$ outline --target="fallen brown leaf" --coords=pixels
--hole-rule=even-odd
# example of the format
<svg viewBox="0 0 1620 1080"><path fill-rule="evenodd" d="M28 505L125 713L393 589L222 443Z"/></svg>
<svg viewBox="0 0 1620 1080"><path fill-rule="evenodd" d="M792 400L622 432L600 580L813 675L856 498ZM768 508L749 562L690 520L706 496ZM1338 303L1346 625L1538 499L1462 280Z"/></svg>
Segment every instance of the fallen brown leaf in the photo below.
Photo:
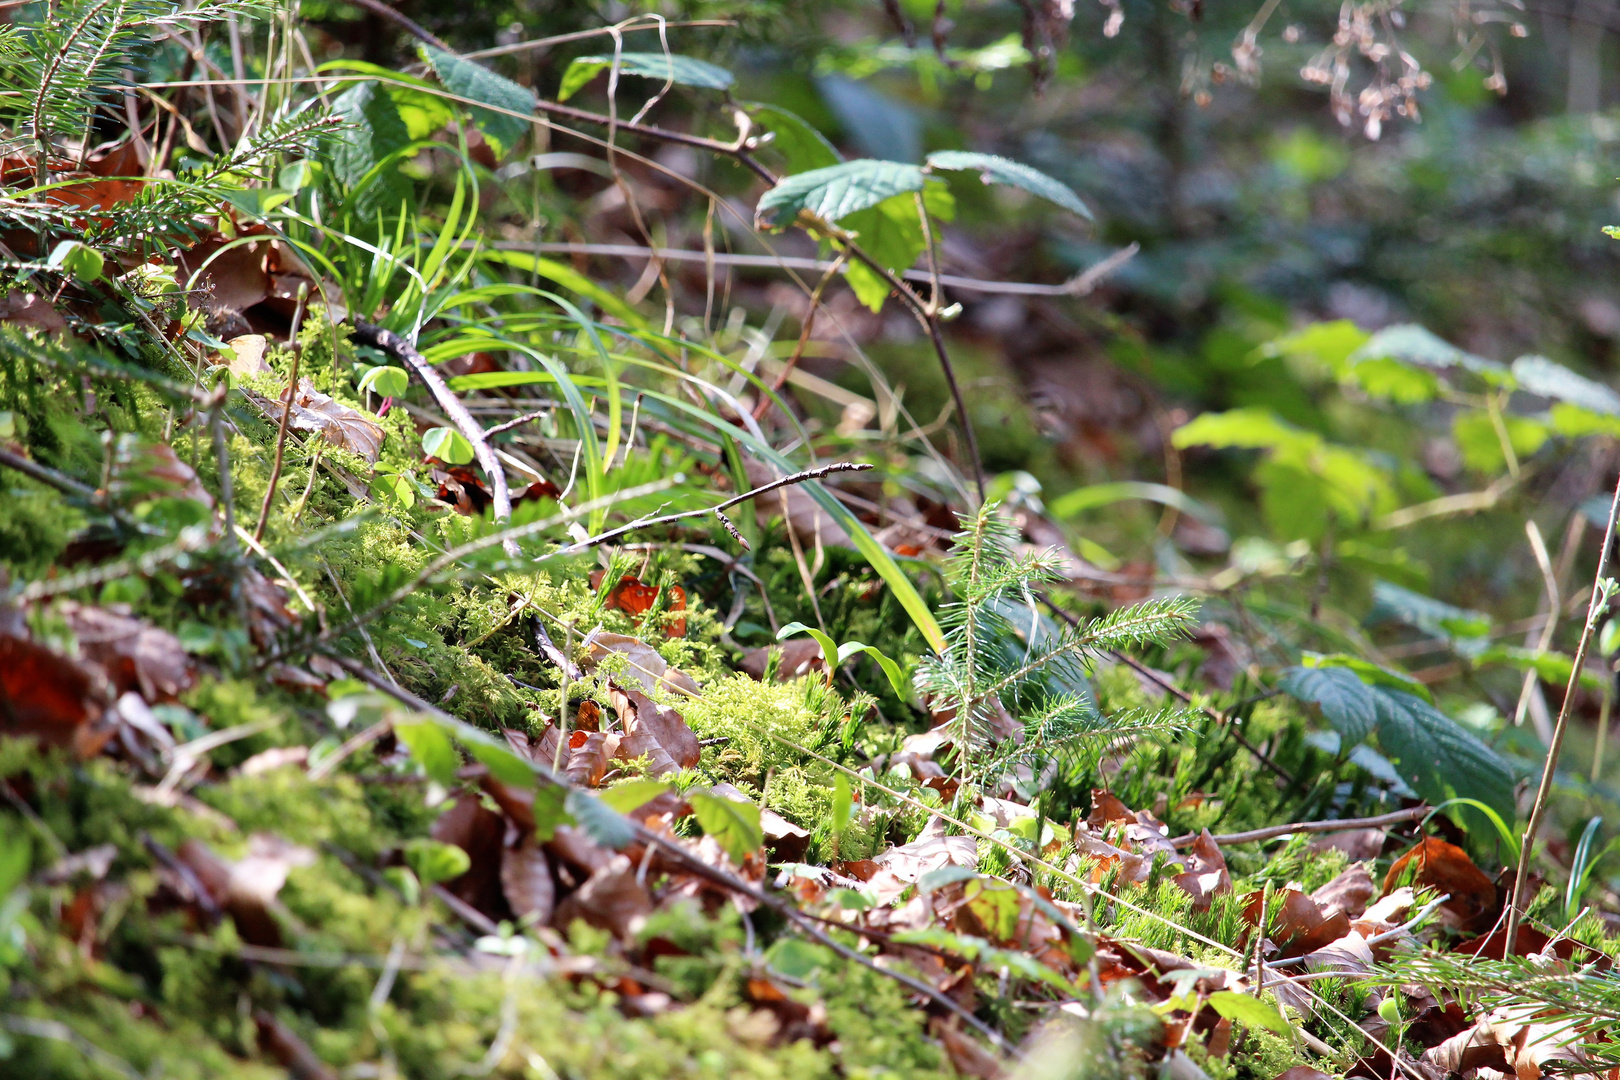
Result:
<svg viewBox="0 0 1620 1080"><path fill-rule="evenodd" d="M557 906L553 922L557 929L565 931L575 919L582 919L590 925L608 930L621 940L631 940L654 907L646 889L638 880L636 867L626 855L615 854L578 889Z"/></svg>
<svg viewBox="0 0 1620 1080"><path fill-rule="evenodd" d="M1395 861L1386 875L1384 889L1388 893L1410 868L1412 885L1428 887L1451 896L1441 907L1450 925L1468 928L1491 920L1498 893L1493 882L1473 864L1466 852L1438 837L1425 838Z"/></svg>
<svg viewBox="0 0 1620 1080"><path fill-rule="evenodd" d="M81 655L101 666L119 694L137 689L150 704L172 701L195 683L193 665L179 640L172 634L119 611L84 605L69 601L59 604L56 611L66 622L78 643Z"/></svg>
<svg viewBox="0 0 1620 1080"><path fill-rule="evenodd" d="M541 926L549 924L555 910L555 887L548 859L532 838L525 838L519 845L503 847L500 870L500 880L503 893L515 916Z"/></svg>
<svg viewBox="0 0 1620 1080"><path fill-rule="evenodd" d="M328 443L338 448L352 451L366 458L369 463L375 463L380 455L385 432L381 426L368 414L342 404L317 390L308 378L301 378L297 394L294 400L290 426L299 429L319 432ZM278 415L281 407L279 402L270 407L270 414ZM285 390L280 402L287 400Z"/></svg>
<svg viewBox="0 0 1620 1080"><path fill-rule="evenodd" d="M36 737L48 745L72 747L82 758L98 753L115 732L113 727L102 722L109 702L102 673L11 632L0 632L0 729L7 735Z"/></svg>

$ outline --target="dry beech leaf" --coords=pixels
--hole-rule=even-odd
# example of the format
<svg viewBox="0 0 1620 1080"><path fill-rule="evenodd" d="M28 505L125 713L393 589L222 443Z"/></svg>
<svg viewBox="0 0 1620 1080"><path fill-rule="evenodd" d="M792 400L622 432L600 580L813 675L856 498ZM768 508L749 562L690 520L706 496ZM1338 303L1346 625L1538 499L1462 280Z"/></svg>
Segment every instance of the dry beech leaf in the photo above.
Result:
<svg viewBox="0 0 1620 1080"><path fill-rule="evenodd" d="M1207 910L1216 896L1232 891L1232 882L1224 857L1206 827L1196 839L1189 850L1185 863L1187 871L1174 877L1175 883L1192 897L1194 910Z"/></svg>
<svg viewBox="0 0 1620 1080"><path fill-rule="evenodd" d="M368 414L344 405L317 390L309 379L301 378L289 425L302 430L319 431L330 445L358 453L373 464L378 459L385 434L384 429ZM279 402L270 407L271 414L276 415L280 406ZM280 401L285 401L286 395L284 391Z"/></svg>
<svg viewBox="0 0 1620 1080"><path fill-rule="evenodd" d="M34 736L49 745L72 747L82 758L97 754L114 733L114 728L102 722L109 701L99 672L21 636L0 631L0 733L11 736Z"/></svg>
<svg viewBox="0 0 1620 1080"><path fill-rule="evenodd" d="M768 667L770 653L775 652L782 654L775 672L775 678L780 682L824 671L825 664L819 644L809 637L791 639L784 643L747 650L738 664L739 668L757 680L762 680Z"/></svg>
<svg viewBox="0 0 1620 1080"><path fill-rule="evenodd" d="M760 807L760 822L764 834L766 847L774 862L798 862L803 856L808 846L810 833L766 807ZM719 782L709 789L715 795L736 801L754 803L743 791L726 782Z"/></svg>
<svg viewBox="0 0 1620 1080"><path fill-rule="evenodd" d="M77 640L81 656L100 665L119 694L137 689L149 704L172 701L194 683L194 672L191 662L179 640L169 632L117 611L65 601L56 608Z"/></svg>
<svg viewBox="0 0 1620 1080"><path fill-rule="evenodd" d="M623 656L627 662L623 675L624 682L635 682L643 693L650 693L658 687L696 694L699 686L686 673L670 666L653 647L631 636L596 630L589 635L584 643L587 654L581 665L588 669L595 667L610 655Z"/></svg>
<svg viewBox="0 0 1620 1080"><path fill-rule="evenodd" d="M240 379L262 374L272 374L273 370L264 358L268 348L268 338L261 334L250 334L234 337L227 342L231 350L231 357L228 363L228 370Z"/></svg>
<svg viewBox="0 0 1620 1080"><path fill-rule="evenodd" d="M972 836L947 836L945 823L941 819L931 817L916 839L908 844L897 846L877 856L876 863L902 881L914 882L925 873L951 865L975 867L978 861L977 844Z"/></svg>
<svg viewBox="0 0 1620 1080"><path fill-rule="evenodd" d="M1367 861L1375 858L1382 852L1387 834L1384 830L1372 828L1353 830L1347 830L1318 836L1312 839L1307 846L1311 852L1342 851L1351 861Z"/></svg>
<svg viewBox="0 0 1620 1080"><path fill-rule="evenodd" d="M534 925L549 925L555 909L555 886L547 857L530 836L519 845L503 849L500 870L500 880L503 893L514 914L520 919L527 919Z"/></svg>
<svg viewBox="0 0 1620 1080"><path fill-rule="evenodd" d="M213 509L214 498L201 483L193 468L177 456L172 447L164 443L130 439L120 441L113 463L107 492L115 501L133 503L149 498L172 496L193 500Z"/></svg>
<svg viewBox="0 0 1620 1080"><path fill-rule="evenodd" d="M622 940L629 940L638 932L654 905L646 889L637 879L636 867L627 856L616 853L581 886L558 905L553 922L558 929L565 931L575 919L582 919L589 924L609 931Z"/></svg>
<svg viewBox="0 0 1620 1080"><path fill-rule="evenodd" d="M1322 910L1325 915L1341 911L1353 920L1362 916L1376 891L1370 872L1364 863L1357 863L1312 893L1311 898Z"/></svg>
<svg viewBox="0 0 1620 1080"><path fill-rule="evenodd" d="M313 864L315 856L312 851L273 835L258 833L250 837L248 851L242 859L233 862L222 858L201 841L188 838L175 853L207 892L214 905L230 914L242 938L251 944L268 947L280 947L283 941L280 927L271 909L292 868Z"/></svg>
<svg viewBox="0 0 1620 1080"><path fill-rule="evenodd" d="M15 289L4 297L0 297L0 322L9 323L27 330L38 330L48 334L66 333L68 329L66 321L41 294Z"/></svg>
<svg viewBox="0 0 1620 1080"><path fill-rule="evenodd" d="M442 884L448 891L480 912L497 921L506 917L506 906L501 872L505 853L504 840L507 826L504 818L485 807L482 800L475 794L460 794L448 809L435 820L430 832L434 840L461 848L469 856L469 869L465 874Z"/></svg>
<svg viewBox="0 0 1620 1080"><path fill-rule="evenodd" d="M1439 893L1448 893L1451 897L1441 906L1452 926L1468 926L1492 919L1497 897L1496 886L1471 860L1463 850L1437 837L1425 838L1394 862L1386 876L1383 888L1388 892L1410 867L1413 872L1411 884L1416 887L1428 886Z"/></svg>
<svg viewBox="0 0 1620 1080"><path fill-rule="evenodd" d="M618 758L631 761L644 756L648 759L648 775L658 776L681 769L694 767L700 762L701 746L695 734L676 710L662 706L636 690L625 690L610 681L609 688L610 701L619 716L625 732L619 743Z"/></svg>

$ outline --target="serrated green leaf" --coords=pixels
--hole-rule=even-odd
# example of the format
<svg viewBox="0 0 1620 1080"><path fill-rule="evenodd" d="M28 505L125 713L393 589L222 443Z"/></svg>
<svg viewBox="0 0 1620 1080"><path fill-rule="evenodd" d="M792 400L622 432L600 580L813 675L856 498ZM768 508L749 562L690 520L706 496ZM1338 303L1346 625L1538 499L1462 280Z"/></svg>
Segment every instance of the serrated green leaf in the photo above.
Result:
<svg viewBox="0 0 1620 1080"><path fill-rule="evenodd" d="M629 844L636 836L630 822L597 797L581 789L574 789L569 791L564 802L565 809L593 841L612 850L618 850Z"/></svg>
<svg viewBox="0 0 1620 1080"><path fill-rule="evenodd" d="M685 797L693 808L699 824L706 835L712 836L736 863L741 864L748 855L758 850L764 841L759 807L752 803L733 800L704 791L689 791Z"/></svg>
<svg viewBox="0 0 1620 1080"><path fill-rule="evenodd" d="M1490 634L1492 623L1490 616L1482 612L1455 606L1380 579L1373 583L1373 606L1366 621L1369 626L1382 621L1398 621L1440 637L1477 638Z"/></svg>
<svg viewBox="0 0 1620 1080"><path fill-rule="evenodd" d="M661 781L645 778L641 778L621 783L599 793L600 800L614 810L622 814L628 814L660 795L671 790L671 786Z"/></svg>
<svg viewBox="0 0 1620 1080"><path fill-rule="evenodd" d="M1352 365L1371 359L1387 359L1435 371L1459 368L1478 374L1493 382L1502 382L1508 378L1508 369L1503 365L1460 349L1443 340L1422 326L1414 324L1401 324L1379 331L1350 357Z"/></svg>
<svg viewBox="0 0 1620 1080"><path fill-rule="evenodd" d="M1292 1028L1274 1006L1255 997L1229 990L1220 990L1210 994L1207 1000L1211 1007L1221 1016L1252 1028L1262 1028L1280 1035L1288 1035Z"/></svg>
<svg viewBox="0 0 1620 1080"><path fill-rule="evenodd" d="M1326 366L1337 376L1343 376L1350 366L1350 357L1369 340L1370 335L1349 319L1313 323L1297 331L1273 340L1264 347L1266 355L1305 358Z"/></svg>
<svg viewBox="0 0 1620 1080"><path fill-rule="evenodd" d="M1512 818L1515 812L1513 770L1499 754L1471 733L1418 696L1381 687L1376 689L1379 712L1377 737L1381 750L1400 768L1402 776L1431 806L1454 796L1472 797L1486 804L1504 818Z"/></svg>
<svg viewBox="0 0 1620 1080"><path fill-rule="evenodd" d="M785 159L789 173L801 173L838 164L842 159L837 150L825 136L801 117L794 113L774 105L750 102L745 105L749 114L774 136L768 145Z"/></svg>
<svg viewBox="0 0 1620 1080"><path fill-rule="evenodd" d="M1094 219L1092 213L1070 187L1030 166L992 154L958 151L939 151L928 156L927 162L929 169L953 171L978 171L984 183L999 183L1016 187L1047 200L1088 220Z"/></svg>
<svg viewBox="0 0 1620 1080"><path fill-rule="evenodd" d="M1506 460L1497 426L1487 412L1467 411L1458 413L1453 419L1452 434L1465 463L1470 468L1486 474L1499 473L1506 467ZM1516 456L1522 460L1536 453L1545 443L1551 432L1546 425L1529 417L1507 415L1500 418Z"/></svg>
<svg viewBox="0 0 1620 1080"><path fill-rule="evenodd" d="M451 465L459 465L471 463L474 458L474 450L466 438L456 429L445 427L437 427L426 431L421 438L421 445L425 454Z"/></svg>
<svg viewBox="0 0 1620 1080"><path fill-rule="evenodd" d="M345 128L330 141L330 163L334 175L346 186L354 186L381 162L413 141L410 132L391 96L377 82L367 81L356 84L333 100L332 111L345 122Z"/></svg>
<svg viewBox="0 0 1620 1080"><path fill-rule="evenodd" d="M642 77L689 87L719 90L729 89L735 81L733 74L725 69L703 60L683 55L658 52L625 52L618 55L620 74ZM593 55L575 58L565 71L557 95L559 101L564 101L584 87L598 74L610 68L614 60L613 55Z"/></svg>
<svg viewBox="0 0 1620 1080"><path fill-rule="evenodd" d="M424 44L421 53L446 89L457 97L492 108L470 107L472 118L500 155L512 150L530 127L530 117L535 110L536 99L532 91L513 82L474 62Z"/></svg>
<svg viewBox="0 0 1620 1080"><path fill-rule="evenodd" d="M828 222L837 222L849 215L876 205L898 194L922 190L927 177L920 166L873 159L860 159L784 177L762 197L756 210L756 222L762 227L775 226L784 210L790 219L802 211Z"/></svg>
<svg viewBox="0 0 1620 1080"><path fill-rule="evenodd" d="M394 729L396 737L408 747L413 758L420 763L430 778L443 785L453 785L461 760L449 737L437 723L429 721L396 723Z"/></svg>
<svg viewBox="0 0 1620 1080"><path fill-rule="evenodd" d="M1607 386L1587 378L1543 356L1530 355L1517 358L1510 367L1519 389L1528 393L1573 405L1600 416L1620 417L1620 395Z"/></svg>
<svg viewBox="0 0 1620 1080"><path fill-rule="evenodd" d="M1307 452L1322 444L1321 436L1292 426L1267 409L1250 407L1219 412L1203 413L1173 431L1172 442L1178 448L1206 445L1216 448L1287 449Z"/></svg>

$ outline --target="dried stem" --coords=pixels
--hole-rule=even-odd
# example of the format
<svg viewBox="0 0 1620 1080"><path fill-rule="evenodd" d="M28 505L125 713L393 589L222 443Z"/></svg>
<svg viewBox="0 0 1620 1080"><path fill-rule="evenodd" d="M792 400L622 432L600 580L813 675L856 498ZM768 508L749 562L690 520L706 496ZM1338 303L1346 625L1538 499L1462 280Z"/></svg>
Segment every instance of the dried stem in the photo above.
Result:
<svg viewBox="0 0 1620 1080"><path fill-rule="evenodd" d="M487 441L485 432L428 361L409 343L395 333L371 323L356 319L353 323L356 341L379 349L403 361L429 389L443 411L470 444L480 465L490 480L496 521L505 521L511 519L512 503L504 469ZM520 553L515 540L509 539L502 544L507 556L517 558Z"/></svg>
<svg viewBox="0 0 1620 1080"><path fill-rule="evenodd" d="M271 474L256 526L252 535L255 541L262 540L284 465L284 456L291 416L297 394L301 350L293 344L286 400L279 423Z"/></svg>
<svg viewBox="0 0 1620 1080"><path fill-rule="evenodd" d="M1507 914L1504 955L1514 955L1517 933L1528 897L1524 896L1534 841L1548 803L1558 760L1577 692L1587 653L1597 621L1608 606L1610 592L1605 586L1610 553L1615 537L1617 519L1620 515L1620 480L1617 480L1587 613L1573 659L1570 676L1548 748L1540 782L1521 842L1514 886Z"/></svg>
<svg viewBox="0 0 1620 1080"><path fill-rule="evenodd" d="M1419 806L1373 817L1292 823L1239 833L1213 836L1215 842L1222 845L1256 842L1296 834L1320 834L1366 828L1377 828L1421 820L1432 812L1428 806ZM1200 834L1186 834L1170 841L1177 847L1186 847L1195 842Z"/></svg>

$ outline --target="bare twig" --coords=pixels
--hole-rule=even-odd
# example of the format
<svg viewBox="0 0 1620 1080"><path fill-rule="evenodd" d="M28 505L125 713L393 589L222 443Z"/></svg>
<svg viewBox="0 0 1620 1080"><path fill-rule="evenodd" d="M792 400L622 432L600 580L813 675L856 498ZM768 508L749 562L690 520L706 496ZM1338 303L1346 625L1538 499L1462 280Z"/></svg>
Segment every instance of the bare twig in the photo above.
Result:
<svg viewBox="0 0 1620 1080"><path fill-rule="evenodd" d="M394 332L356 318L353 322L356 341L382 350L403 361L429 389L441 408L471 445L479 463L490 480L496 521L510 520L512 511L511 498L504 470L486 439L486 434L430 363L410 344ZM517 557L520 553L515 540L509 539L502 543L508 557Z"/></svg>
<svg viewBox="0 0 1620 1080"><path fill-rule="evenodd" d="M1592 636L1599 617L1607 609L1610 595L1605 583L1620 510L1620 480L1617 480L1587 613L1573 658L1570 675L1548 749L1540 782L1522 839L1514 885L1507 914L1504 955L1513 956L1517 933L1526 901L1525 890L1534 841L1548 803L1559 756Z"/></svg>
<svg viewBox="0 0 1620 1080"><path fill-rule="evenodd" d="M574 543L560 550L558 554L608 542L629 532L712 514L722 514L726 509L765 493L812 480L817 480L834 473L864 471L871 469L872 465L864 463L835 462L786 476L737 495L716 505L677 513L641 518L609 531Z"/></svg>
<svg viewBox="0 0 1620 1080"><path fill-rule="evenodd" d="M413 36L437 49L446 52L454 52L451 46L403 14L378 0L347 0L349 3L394 22Z"/></svg>
<svg viewBox="0 0 1620 1080"><path fill-rule="evenodd" d="M939 274L940 285L962 291L987 294L1053 297L1075 297L1087 295L1104 279L1137 253L1139 246L1134 243L1115 252L1062 284L1049 284L980 279L944 273ZM480 245L497 250L515 250L544 254L575 254L640 260L656 256L666 262L710 262L710 254L703 251L664 247L650 248L634 244L582 243L551 241L536 243L497 241ZM836 266L837 261L793 256L756 255L715 252L711 255L713 265L746 268L800 270L823 273ZM903 280L921 283L930 282L929 271L912 269L900 274Z"/></svg>
<svg viewBox="0 0 1620 1080"><path fill-rule="evenodd" d="M1366 828L1376 828L1420 820L1431 811L1426 805L1372 817L1292 823L1238 833L1213 836L1214 841L1221 845L1255 842L1296 834L1320 834ZM1172 844L1178 848L1189 846L1197 840L1200 834L1188 834L1172 839Z"/></svg>
<svg viewBox="0 0 1620 1080"><path fill-rule="evenodd" d="M271 473L258 520L252 535L255 542L262 540L283 468L285 450L290 421L298 391L298 381L301 350L296 347L296 340L294 336L286 401L279 422ZM302 306L303 290L300 290L300 310Z"/></svg>

